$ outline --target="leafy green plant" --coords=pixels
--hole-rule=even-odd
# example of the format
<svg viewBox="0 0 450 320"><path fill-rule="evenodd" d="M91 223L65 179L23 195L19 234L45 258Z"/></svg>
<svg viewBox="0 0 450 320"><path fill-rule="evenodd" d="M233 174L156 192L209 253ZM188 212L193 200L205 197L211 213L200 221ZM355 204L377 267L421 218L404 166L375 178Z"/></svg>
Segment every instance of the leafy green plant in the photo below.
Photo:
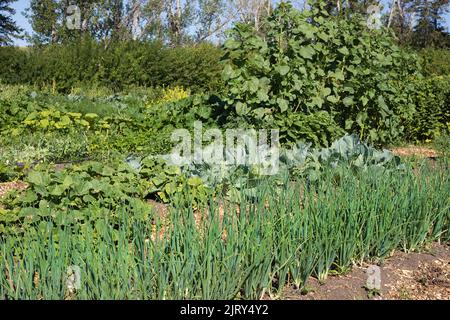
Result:
<svg viewBox="0 0 450 320"><path fill-rule="evenodd" d="M405 165L401 163L400 158L387 150L378 150L368 145L363 143L354 135L347 135L333 142L329 148L315 149L310 149L311 144L299 143L291 149L282 151L280 158L289 171L301 176L305 176L314 181L317 180L322 172L328 170L336 170L338 173L342 168L357 171L378 170L385 173L390 170L405 170Z"/></svg>
<svg viewBox="0 0 450 320"><path fill-rule="evenodd" d="M429 47L423 49L419 51L420 61L424 75L427 76L432 76L439 75L446 76L450 74L450 50L447 48L437 48Z"/></svg>
<svg viewBox="0 0 450 320"><path fill-rule="evenodd" d="M199 222L192 207L170 207L165 218L155 214L153 224L141 219L133 206L125 205L110 209L103 207L104 215L92 223L60 225L52 220L51 216L42 218L39 223L24 229L22 233L0 237L0 298L7 299L250 299L257 299L266 294L276 298L287 284L294 284L301 288L307 288L310 277L316 277L324 282L331 270L344 270L361 261L388 256L393 249L417 250L433 240L449 241L450 219L448 201L450 190L445 171L423 165L416 171L390 171L383 175L371 170L356 175L350 171L344 171L338 184L333 171L325 171L315 188L310 188L304 179L293 182L285 179L283 188L278 189L270 182L262 182L256 186L257 202L243 197L238 214L236 205L225 201L210 201L207 212ZM71 265L79 266L81 273L81 287L69 295L63 276ZM0 211L0 229L11 224L15 216L9 212ZM99 214L98 208L92 207L87 217ZM73 216L78 213L69 207L65 216ZM102 169L92 168L89 172L99 171L103 178Z"/></svg>
<svg viewBox="0 0 450 320"><path fill-rule="evenodd" d="M49 109L38 112L33 112L28 115L24 121L24 124L33 128L45 129L49 130L54 129L66 129L70 127L76 126L88 128L90 127L98 116L97 114L91 113L83 115L79 113L63 113L57 110L53 109Z"/></svg>
<svg viewBox="0 0 450 320"><path fill-rule="evenodd" d="M111 210L111 219L115 216L114 209L126 204L134 208L136 215L148 216L149 209L142 200L146 192L146 184L139 180L132 168L125 164L118 165L117 170L96 162L90 162L80 165L74 165L60 171L49 171L41 165L28 173L25 180L29 186L26 191L16 191L11 193L2 201L4 205L3 218L8 217L17 223L12 230L17 232L31 224L35 224L50 216L57 225L68 225L95 220L105 214L105 209ZM69 209L71 214L66 214Z"/></svg>
<svg viewBox="0 0 450 320"><path fill-rule="evenodd" d="M288 176L298 179L306 179L308 183L317 182L325 172L333 172L337 180L345 172L353 172L357 174L370 171L384 174L390 171L406 171L406 165L401 162L400 158L387 150L378 150L360 141L356 135L346 135L335 141L327 148L313 148L311 143L299 142L291 147L280 148L279 153L279 162L278 171L269 177L261 174L265 162L254 164L242 164L226 163L212 164L204 162L191 164L184 170L188 175L200 177L206 185L220 193L224 193L239 202L241 201L241 196L252 199L256 199L254 192L255 185L263 181L281 187L280 181L284 180ZM260 146L257 150L257 154L267 154L267 146ZM224 149L225 154L232 151L228 149ZM244 156L249 156L245 151Z"/></svg>
<svg viewBox="0 0 450 320"><path fill-rule="evenodd" d="M313 122L321 115L326 115L323 126L340 127L350 132L357 132L361 139L379 143L391 141L402 135L402 120L411 119L413 107L408 94L412 89L408 79L416 75L418 70L417 59L397 46L386 30L375 31L367 29L361 18L356 15L351 18L330 16L324 7L326 3L318 1L310 10L300 12L287 3L280 4L267 19L263 36L246 24L238 24L230 33L229 39L224 44L225 49L223 79L226 83L222 96L227 108L232 111L231 117L240 117L242 121L258 126L280 126L281 131L289 131L289 140L294 141L315 135L315 125L299 121L306 133L293 128L288 123L299 118L291 114L302 114ZM338 129L330 129L325 135ZM324 138L315 137L319 142Z"/></svg>
<svg viewBox="0 0 450 320"><path fill-rule="evenodd" d="M7 198L3 199L5 219L13 218L17 223L12 230L17 231L39 222L45 217L52 217L57 225L68 225L95 220L105 214L105 209L110 212L110 218L116 217L114 210L124 205L131 206L136 214L148 217L149 208L144 199L154 197L164 202L173 201L176 197L181 205L193 205L197 207L206 203L211 192L204 184L200 177L189 176L182 172L179 167L167 165L163 160L151 157L141 160L130 157L125 161L108 166L98 162L90 161L78 165L74 164L59 171L49 170L48 166L38 165L31 171L27 173L25 180L29 186L26 191L16 191L9 194ZM72 215L66 214L69 209Z"/></svg>
<svg viewBox="0 0 450 320"><path fill-rule="evenodd" d="M156 194L159 199L166 203L178 197L184 197L183 203L191 203L197 207L206 203L211 192L208 187L205 186L204 181L198 176L184 174L180 167L166 164L166 162L160 158L152 157L147 157L142 160L139 171L141 178L149 182L148 194Z"/></svg>
<svg viewBox="0 0 450 320"><path fill-rule="evenodd" d="M450 110L448 106L450 105L450 75L444 76L435 76L414 81L415 91L411 95L414 102L415 108L413 116L409 121L405 122L406 131L405 136L408 140L421 141L438 137L443 132L450 132Z"/></svg>

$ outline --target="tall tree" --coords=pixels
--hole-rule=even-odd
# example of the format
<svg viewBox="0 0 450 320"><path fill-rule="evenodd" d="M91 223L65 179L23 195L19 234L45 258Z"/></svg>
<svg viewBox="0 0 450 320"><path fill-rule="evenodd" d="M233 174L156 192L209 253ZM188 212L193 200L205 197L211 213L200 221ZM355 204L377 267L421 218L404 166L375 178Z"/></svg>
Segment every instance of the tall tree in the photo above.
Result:
<svg viewBox="0 0 450 320"><path fill-rule="evenodd" d="M197 17L198 27L196 31L196 40L201 41L209 38L213 36L220 37L222 32L224 28L229 22L229 17L226 16L226 0L198 0L198 8Z"/></svg>
<svg viewBox="0 0 450 320"><path fill-rule="evenodd" d="M147 0L143 7L142 11L142 17L144 21L143 34L144 37L150 40L158 40L162 41L165 37L166 29L164 18L164 10L165 12L164 0Z"/></svg>
<svg viewBox="0 0 450 320"><path fill-rule="evenodd" d="M449 8L449 0L416 0L414 5L415 11L417 14L417 23L414 29L414 35L411 44L417 47L438 46L450 47L450 38L444 27L444 14L448 12Z"/></svg>
<svg viewBox="0 0 450 320"><path fill-rule="evenodd" d="M192 39L191 29L195 29L195 23L196 1L182 0L148 0L143 10L143 15L146 22L144 29L145 36L146 38L159 40L172 45L179 45Z"/></svg>
<svg viewBox="0 0 450 320"><path fill-rule="evenodd" d="M450 38L444 27L444 17L446 12L448 12L449 0L393 0L390 6L390 10L387 22L387 26L393 29L400 43L406 45L410 45L421 48L431 46L450 47Z"/></svg>
<svg viewBox="0 0 450 320"><path fill-rule="evenodd" d="M127 6L127 27L129 30L131 35L134 40L139 39L141 36L142 28L140 23L142 18L143 1L141 0L132 0Z"/></svg>
<svg viewBox="0 0 450 320"><path fill-rule="evenodd" d="M415 14L413 5L415 0L393 0L390 4L389 12L386 17L387 19L387 27L392 29L395 33L400 44L405 44L409 43L413 33L413 27Z"/></svg>
<svg viewBox="0 0 450 320"><path fill-rule="evenodd" d="M257 31L261 28L261 23L265 16L268 16L271 12L273 8L273 4L271 0L231 0L231 5L235 11L237 17L240 22L248 23L253 25Z"/></svg>
<svg viewBox="0 0 450 320"><path fill-rule="evenodd" d="M324 8L328 11L329 14L335 15L344 14L350 16L356 13L365 15L369 6L374 5L378 5L380 2L380 0L319 0L307 1L307 0L303 2L305 3L309 2L312 6L318 6L324 4Z"/></svg>
<svg viewBox="0 0 450 320"><path fill-rule="evenodd" d="M37 44L54 43L58 41L58 30L60 22L60 18L61 12L59 3L55 0L30 0L30 7L25 11L33 30L33 34L31 38L32 42Z"/></svg>
<svg viewBox="0 0 450 320"><path fill-rule="evenodd" d="M22 30L18 27L14 21L11 16L15 14L15 10L9 5L17 0L0 0L0 45L7 45L12 43L12 38L16 38Z"/></svg>

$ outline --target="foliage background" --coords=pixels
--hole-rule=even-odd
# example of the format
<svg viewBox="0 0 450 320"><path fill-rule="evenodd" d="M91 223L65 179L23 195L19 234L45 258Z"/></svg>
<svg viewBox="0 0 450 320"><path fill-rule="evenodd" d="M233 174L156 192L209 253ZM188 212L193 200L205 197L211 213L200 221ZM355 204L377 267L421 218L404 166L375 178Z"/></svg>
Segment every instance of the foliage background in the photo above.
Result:
<svg viewBox="0 0 450 320"><path fill-rule="evenodd" d="M58 92L70 92L71 88L82 86L87 87L106 87L117 91L132 86L154 87L163 86L182 86L197 91L206 91L217 89L220 84L219 79L221 50L213 45L205 43L193 46L171 48L158 43L139 42L135 41L117 42L107 45L86 39L79 42L65 45L50 45L42 47L19 48L13 47L0 47L0 82L12 84L30 84L42 87L49 87Z"/></svg>

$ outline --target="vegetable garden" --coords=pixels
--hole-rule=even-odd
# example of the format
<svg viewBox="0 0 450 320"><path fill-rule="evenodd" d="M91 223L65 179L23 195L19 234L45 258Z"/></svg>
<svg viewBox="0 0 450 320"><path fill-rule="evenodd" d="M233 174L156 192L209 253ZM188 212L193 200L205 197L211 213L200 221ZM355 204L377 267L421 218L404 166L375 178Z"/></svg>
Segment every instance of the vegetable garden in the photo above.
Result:
<svg viewBox="0 0 450 320"><path fill-rule="evenodd" d="M360 16L345 18L330 15L320 1L310 9L300 12L283 2L268 16L263 33L241 23L231 30L221 52L221 80L205 85L152 87L128 86L117 92L105 87L89 90L64 85L63 92L37 84L0 84L0 186L19 181L20 186L0 195L0 299L257 299L267 296L277 299L288 285L306 292L311 276L322 282L330 275L348 273L354 265L386 258L395 250L416 251L435 241L446 244L450 242L450 181L449 177L450 75L424 75L420 61L415 53L397 46L388 30L369 30ZM178 167L164 157L175 147L170 137L175 129L194 131L194 121L201 121L204 129L280 129L279 171L272 175L262 175L260 165L223 163L217 167L203 161ZM416 141L433 140L440 156L433 160L400 158L384 148L407 141ZM67 270L71 265L80 267L81 283L76 289L66 286Z"/></svg>

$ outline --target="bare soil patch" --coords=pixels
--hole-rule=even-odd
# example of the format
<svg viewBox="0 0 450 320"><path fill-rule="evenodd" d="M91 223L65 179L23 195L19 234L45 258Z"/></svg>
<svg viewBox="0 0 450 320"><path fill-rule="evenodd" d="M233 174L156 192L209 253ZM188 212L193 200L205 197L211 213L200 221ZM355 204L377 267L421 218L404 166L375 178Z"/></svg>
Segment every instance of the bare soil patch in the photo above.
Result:
<svg viewBox="0 0 450 320"><path fill-rule="evenodd" d="M425 147L411 146L406 146L408 147L404 147L392 148L391 150L395 155L407 157L412 157L412 156L420 158L437 158L440 154L436 151L433 149Z"/></svg>
<svg viewBox="0 0 450 320"><path fill-rule="evenodd" d="M349 274L330 277L321 285L316 279L310 279L307 286L309 290L305 295L292 287L285 288L281 298L293 300L366 300L370 299L381 300L450 300L450 246L434 243L422 253L415 252L409 253L398 251L379 265L381 272L381 289L378 295L369 297L369 293L365 288L367 277L366 270L368 265L355 266Z"/></svg>

